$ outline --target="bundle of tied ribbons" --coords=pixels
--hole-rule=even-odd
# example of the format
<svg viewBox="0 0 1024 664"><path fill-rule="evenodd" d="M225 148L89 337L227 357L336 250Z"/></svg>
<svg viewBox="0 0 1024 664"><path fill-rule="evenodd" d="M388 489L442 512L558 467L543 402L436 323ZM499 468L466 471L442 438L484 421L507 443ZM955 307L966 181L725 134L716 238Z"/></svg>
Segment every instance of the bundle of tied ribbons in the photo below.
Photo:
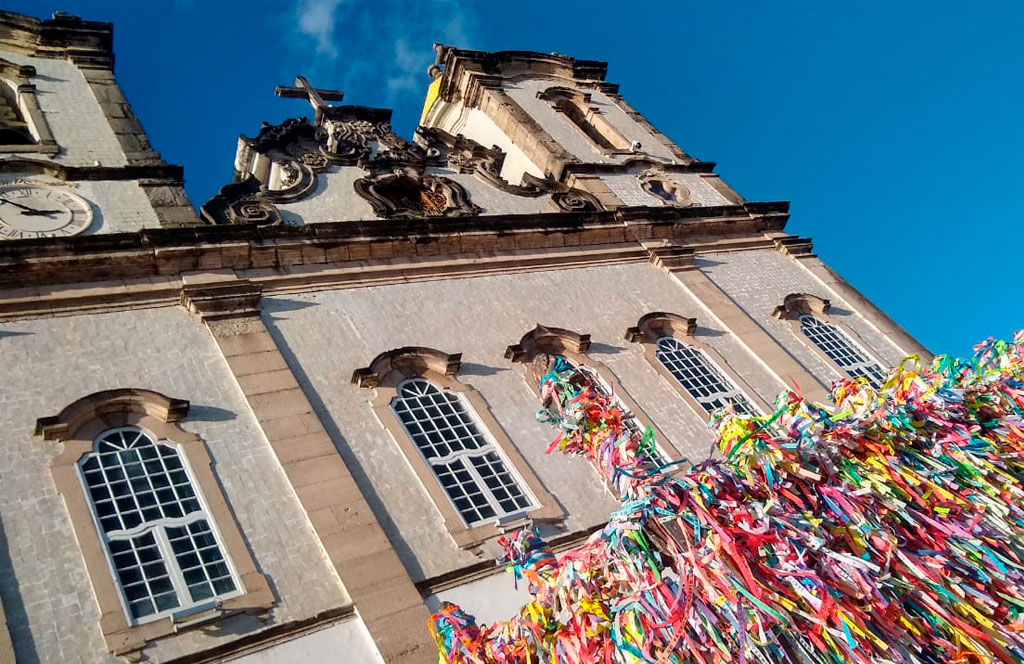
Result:
<svg viewBox="0 0 1024 664"><path fill-rule="evenodd" d="M1012 343L988 340L969 361L940 356L925 370L906 360L877 391L862 381L839 381L832 388L833 409L810 403L791 392L779 396L773 416L753 419L722 410L711 418L720 457L689 467L660 465L652 435L626 426L618 400L589 373L558 360L540 387L559 432L550 449L588 458L623 502L606 525L580 546L555 556L538 536L524 530L503 541L509 568L528 584L533 599L510 621L480 626L457 606L445 603L429 624L444 662L461 664L764 663L1024 663L1024 417L1024 331Z"/></svg>

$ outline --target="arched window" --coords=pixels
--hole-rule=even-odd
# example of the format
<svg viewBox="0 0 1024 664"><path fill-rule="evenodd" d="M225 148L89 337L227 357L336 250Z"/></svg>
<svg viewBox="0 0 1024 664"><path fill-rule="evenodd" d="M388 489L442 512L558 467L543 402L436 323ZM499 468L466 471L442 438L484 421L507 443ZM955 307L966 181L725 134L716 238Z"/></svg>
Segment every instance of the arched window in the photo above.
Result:
<svg viewBox="0 0 1024 664"><path fill-rule="evenodd" d="M523 336L518 343L506 347L505 357L513 362L523 364L527 384L536 392L544 376L551 370L572 372L577 369L593 378L592 384L605 394L613 397L627 427L641 434L649 427L653 430L657 444L656 451L661 461L666 462L684 457L621 386L611 369L588 355L587 351L591 345L590 335L539 324Z"/></svg>
<svg viewBox="0 0 1024 664"><path fill-rule="evenodd" d="M403 347L381 353L368 366L353 372L352 381L361 387L374 389L373 409L381 423L390 433L443 519L448 532L460 547L474 547L513 528L528 527L530 522L560 522L566 516L556 499L548 492L494 417L482 396L471 386L457 379L462 356L422 347Z"/></svg>
<svg viewBox="0 0 1024 664"><path fill-rule="evenodd" d="M481 425L471 407L456 394L445 391L426 379L416 378L401 382L391 406L405 430L422 454L458 511L468 525L520 514L534 505L525 488L509 468L496 446Z"/></svg>
<svg viewBox="0 0 1024 664"><path fill-rule="evenodd" d="M591 94L568 88L556 86L536 93L539 99L549 102L556 111L564 115L573 127L585 136L598 151L605 153L624 152L630 150L631 142L603 116L598 106L592 103Z"/></svg>
<svg viewBox="0 0 1024 664"><path fill-rule="evenodd" d="M17 101L16 94L5 82L0 81L0 145L31 145L36 142L28 125L25 121Z"/></svg>
<svg viewBox="0 0 1024 664"><path fill-rule="evenodd" d="M793 328L811 343L812 348L835 369L854 379L863 378L872 386L877 388L884 384L887 373L883 365L855 340L856 335L830 315L831 305L830 300L806 293L791 293L784 298L783 303L775 308L772 315L777 318L790 321Z"/></svg>
<svg viewBox="0 0 1024 664"><path fill-rule="evenodd" d="M62 450L50 463L56 489L63 496L102 618L100 628L111 653L135 660L149 642L174 635L185 629L242 613L266 617L275 600L266 577L258 570L215 474L211 457L204 440L177 425L189 412L189 402L142 389L116 389L87 395L66 406L58 415L38 418L35 432L46 440L60 441Z"/></svg>
<svg viewBox="0 0 1024 664"><path fill-rule="evenodd" d="M627 340L641 344L645 359L683 398L695 413L707 422L713 410L732 405L740 415L760 416L770 411L768 406L714 347L706 342L710 330L698 331L697 320L666 312L650 312L639 319L636 325L627 329L625 335Z"/></svg>
<svg viewBox="0 0 1024 664"><path fill-rule="evenodd" d="M864 378L874 387L879 387L885 382L885 372L881 365L862 349L843 331L832 324L819 319L809 314L802 314L798 318L801 332L843 371L853 378Z"/></svg>
<svg viewBox="0 0 1024 664"><path fill-rule="evenodd" d="M0 152L56 154L60 149L38 104L36 86L32 81L37 75L35 68L29 65L20 65L0 57Z"/></svg>
<svg viewBox="0 0 1024 664"><path fill-rule="evenodd" d="M183 457L174 446L156 440L141 428L130 426L105 431L96 440L94 450L78 463L88 493L94 518L100 531L127 610L133 620L140 621L170 614L203 609L212 606L217 600L236 594L239 586Z"/></svg>
<svg viewBox="0 0 1024 664"><path fill-rule="evenodd" d="M657 339L655 357L707 412L730 405L734 406L739 413L750 415L760 415L759 410L735 383L734 384L703 350L689 346L670 336L664 336Z"/></svg>
<svg viewBox="0 0 1024 664"><path fill-rule="evenodd" d="M555 371L561 374L570 374L577 371L587 375L595 389L605 397L611 397L622 415L622 422L629 429L638 433L643 433L646 429L629 406L622 400L605 378L592 368L563 355L545 355L537 356L533 361L534 383L539 387L545 376L549 371Z"/></svg>

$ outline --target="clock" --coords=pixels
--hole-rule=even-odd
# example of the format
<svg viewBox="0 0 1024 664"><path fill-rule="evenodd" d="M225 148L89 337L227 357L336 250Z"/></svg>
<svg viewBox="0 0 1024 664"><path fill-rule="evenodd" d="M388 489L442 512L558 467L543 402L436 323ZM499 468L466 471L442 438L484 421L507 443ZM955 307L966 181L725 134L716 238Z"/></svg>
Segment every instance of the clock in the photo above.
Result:
<svg viewBox="0 0 1024 664"><path fill-rule="evenodd" d="M93 220L93 212L89 203L79 196L59 188L29 184L0 184L0 240L71 236L80 234L89 228Z"/></svg>

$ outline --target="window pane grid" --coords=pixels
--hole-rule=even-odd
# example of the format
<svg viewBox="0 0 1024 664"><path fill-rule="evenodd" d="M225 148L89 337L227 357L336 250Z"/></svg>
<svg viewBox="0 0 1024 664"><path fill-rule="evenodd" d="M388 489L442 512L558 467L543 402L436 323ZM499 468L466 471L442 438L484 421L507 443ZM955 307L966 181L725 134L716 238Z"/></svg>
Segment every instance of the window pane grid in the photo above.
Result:
<svg viewBox="0 0 1024 664"><path fill-rule="evenodd" d="M177 518L199 511L200 506L187 475L175 451L168 449L160 449L140 431L123 430L112 433L100 441L96 451L83 465L83 474L104 530L108 534L136 529L144 523L165 518Z"/></svg>
<svg viewBox="0 0 1024 664"><path fill-rule="evenodd" d="M130 611L135 619L178 607L179 603L171 578L164 563L155 536L151 531L137 537L109 541L110 550L121 586Z"/></svg>
<svg viewBox="0 0 1024 664"><path fill-rule="evenodd" d="M834 325L820 320L813 316L805 314L799 317L801 332L852 378L864 378L874 387L879 387L885 382L885 372L881 366L864 352L841 330Z"/></svg>
<svg viewBox="0 0 1024 664"><path fill-rule="evenodd" d="M457 395L442 390L426 379L409 379L399 385L392 407L403 427L422 454L462 517L469 525L518 513L534 505L533 501L523 489L480 426L471 410Z"/></svg>
<svg viewBox="0 0 1024 664"><path fill-rule="evenodd" d="M220 596L237 592L237 588L231 570L193 486L191 478L176 449L156 442L139 428L126 427L106 432L97 439L94 450L80 462L81 477L105 543L128 612L133 620L149 619L200 606Z"/></svg>
<svg viewBox="0 0 1024 664"><path fill-rule="evenodd" d="M200 520L181 527L168 527L166 531L170 544L193 602L198 602L217 595L231 592L236 589L229 570L207 520Z"/></svg>
<svg viewBox="0 0 1024 664"><path fill-rule="evenodd" d="M682 386L690 393L707 412L732 404L738 413L753 416L760 414L759 410L749 399L713 362L703 350L688 346L673 337L662 337L656 341L657 348L656 357Z"/></svg>

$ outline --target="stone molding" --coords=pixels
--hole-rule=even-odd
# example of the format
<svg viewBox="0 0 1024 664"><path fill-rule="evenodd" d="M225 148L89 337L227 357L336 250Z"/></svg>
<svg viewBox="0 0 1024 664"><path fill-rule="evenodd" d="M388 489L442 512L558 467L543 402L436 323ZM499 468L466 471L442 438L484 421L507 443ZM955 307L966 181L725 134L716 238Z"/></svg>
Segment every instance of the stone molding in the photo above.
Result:
<svg viewBox="0 0 1024 664"><path fill-rule="evenodd" d="M181 428L178 423L188 412L189 402L144 389L116 389L90 394L66 406L58 415L39 418L35 433L44 440L61 442L61 452L51 460L50 467L57 490L63 497L101 615L99 626L110 652L134 662L140 660L148 643L157 639L167 638L187 629L205 627L240 613L253 614L266 621L275 601L267 579L258 569L212 469L212 461L205 443L196 435ZM178 621L171 616L133 625L122 606L119 591L106 558L105 547L92 515L79 475L78 464L82 456L93 450L96 438L106 430L122 426L137 426L153 436L156 441L166 440L180 447L185 465L189 468L242 587L240 595L220 602L214 608Z"/></svg>
<svg viewBox="0 0 1024 664"><path fill-rule="evenodd" d="M70 166L42 159L27 157L16 157L9 159L0 160L0 173L23 173L40 174L67 181L117 181L151 179L170 184L183 185L183 167L164 163L156 164L133 165L122 167L86 166Z"/></svg>
<svg viewBox="0 0 1024 664"><path fill-rule="evenodd" d="M186 416L190 406L187 400L170 398L151 390L141 389L118 389L98 392L79 399L65 407L56 416L42 417L36 421L35 434L45 440L65 440L72 437L91 420L100 419L110 428L123 426L123 418L126 413L136 413L157 418L168 423L175 423Z"/></svg>
<svg viewBox="0 0 1024 664"><path fill-rule="evenodd" d="M39 19L29 16L0 10L0 49L38 57L67 59L81 67L113 69L113 31L111 23L90 21L83 21L80 17L56 11L50 19Z"/></svg>
<svg viewBox="0 0 1024 664"><path fill-rule="evenodd" d="M486 400L472 385L460 381L456 375L461 362L461 354L451 354L425 347L405 347L380 353L367 367L353 371L352 382L362 387L374 389L372 408L376 416L398 445L440 514L451 537L460 548L474 548L506 532L527 526L531 522L557 523L563 521L567 515L557 500L543 485L494 416ZM422 377L459 396L467 402L485 430L518 476L522 479L537 505L528 511L527 521L504 522L499 519L471 526L466 524L414 442L410 438L390 405L397 396L397 386L405 379Z"/></svg>
<svg viewBox="0 0 1024 664"><path fill-rule="evenodd" d="M419 220L396 220L385 227L377 222L261 227L250 225L199 226L142 230L138 232L0 243L0 316L4 313L3 302L23 288L119 279L162 279L194 271L229 269L234 271L276 269L275 277L284 280L318 280L311 268L291 273L287 268L357 261L396 262L395 270L424 277L446 274L441 261L500 256L506 267L515 271L517 264L531 265L538 251L580 254L569 262L587 262L593 256L624 250L645 258L652 253L676 263L682 257L673 254L703 248L771 248L773 241L763 234L781 229L786 215L751 216L739 207L710 208L657 208L598 212L451 218L441 225ZM688 245L683 248L643 248L660 242Z"/></svg>
<svg viewBox="0 0 1024 664"><path fill-rule="evenodd" d="M381 385L384 378L394 370L410 375L421 375L425 372L431 372L444 376L454 376L461 366L461 353L451 354L425 347L403 347L381 353L373 359L368 367L354 370L351 382L363 388L372 388Z"/></svg>
<svg viewBox="0 0 1024 664"><path fill-rule="evenodd" d="M626 340L634 343L643 342L651 343L664 336L679 336L692 337L697 327L696 318L687 318L673 313L661 312L652 312L641 316L636 325L627 329L625 335Z"/></svg>
<svg viewBox="0 0 1024 664"><path fill-rule="evenodd" d="M791 293L785 297L782 304L775 307L772 313L773 316L782 320L798 320L801 315L807 314L820 317L827 317L831 304L829 300L812 294L802 293Z"/></svg>
<svg viewBox="0 0 1024 664"><path fill-rule="evenodd" d="M530 363L540 354L557 355L582 355L589 349L591 342L589 334L580 334L571 330L561 328L544 326L538 323L533 329L524 334L518 343L507 347L504 354L505 358L517 363Z"/></svg>
<svg viewBox="0 0 1024 664"><path fill-rule="evenodd" d="M181 291L180 302L191 313L196 314L204 322L212 326L230 320L258 318L260 314L262 288L246 279L231 279L196 285L185 285Z"/></svg>
<svg viewBox="0 0 1024 664"><path fill-rule="evenodd" d="M775 246L776 250L785 255L795 258L817 258L813 251L813 243L811 239L794 236L786 236L775 239Z"/></svg>

